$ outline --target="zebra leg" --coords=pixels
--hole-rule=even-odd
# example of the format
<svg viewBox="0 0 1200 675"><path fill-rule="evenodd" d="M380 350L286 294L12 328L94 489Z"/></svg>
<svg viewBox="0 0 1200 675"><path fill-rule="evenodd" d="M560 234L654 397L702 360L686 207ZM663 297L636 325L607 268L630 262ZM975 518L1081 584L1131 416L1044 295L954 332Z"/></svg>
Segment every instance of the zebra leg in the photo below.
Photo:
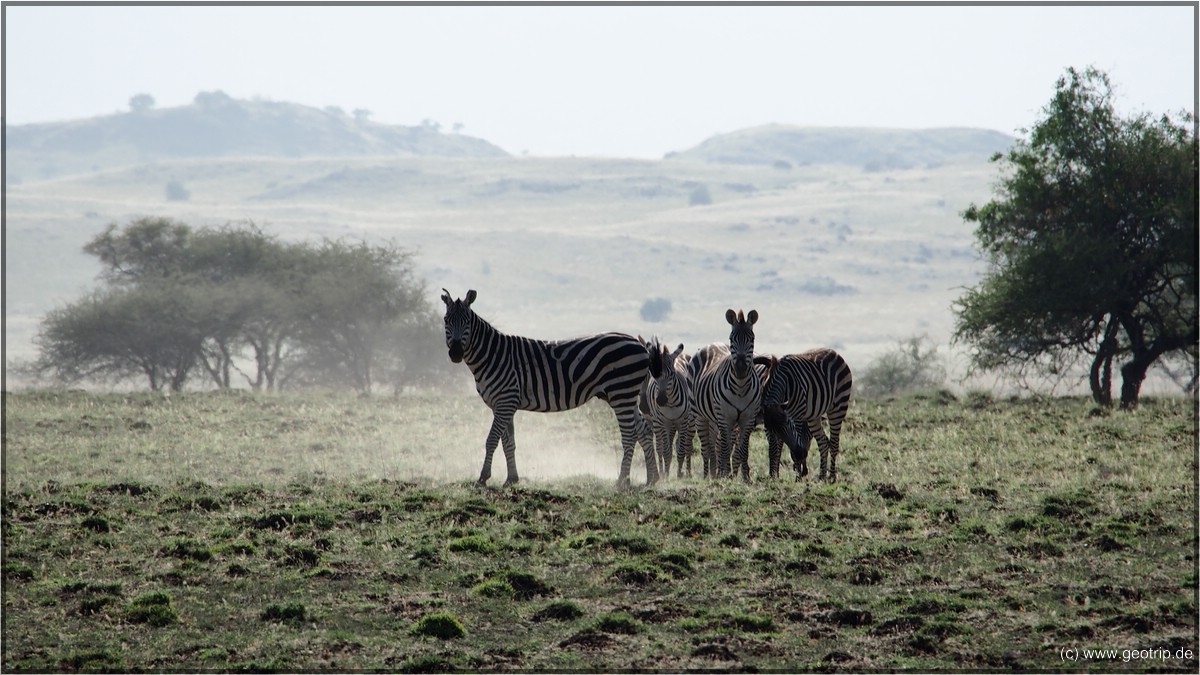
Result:
<svg viewBox="0 0 1200 675"><path fill-rule="evenodd" d="M506 460L507 476L504 485L506 487L517 484L519 480L515 459L515 421L510 421L507 430L502 434L501 439Z"/></svg>
<svg viewBox="0 0 1200 675"><path fill-rule="evenodd" d="M737 448L737 464L740 466L743 482L749 482L749 469L748 456L751 428L747 426L740 429Z"/></svg>
<svg viewBox="0 0 1200 675"><path fill-rule="evenodd" d="M836 463L839 452L841 426L844 419L845 411L841 411L840 415L830 416L829 421L830 428L829 435L829 443L831 459L830 482L836 482Z"/></svg>
<svg viewBox="0 0 1200 675"><path fill-rule="evenodd" d="M692 452L691 441L692 434L691 425L685 424L677 432L676 443L677 477L684 478L684 465L685 459L687 464L686 474L689 479L692 475L691 464L691 456Z"/></svg>
<svg viewBox="0 0 1200 675"><path fill-rule="evenodd" d="M717 435L719 445L716 470L718 477L728 477L732 475L731 462L731 456L733 441L732 429L729 429L724 423L718 423Z"/></svg>
<svg viewBox="0 0 1200 675"><path fill-rule="evenodd" d="M491 476L491 469L494 452L502 437L508 432L510 437L515 409L501 408L494 410L494 419L485 443L485 454L483 466L476 485L480 487L484 487ZM515 475L515 443L514 446L514 455L509 457L507 447L505 451L508 464L510 477Z"/></svg>
<svg viewBox="0 0 1200 675"><path fill-rule="evenodd" d="M766 430L766 434L768 441L769 465L769 476L773 479L777 479L779 475L779 471L782 448L782 440L771 431Z"/></svg>
<svg viewBox="0 0 1200 675"><path fill-rule="evenodd" d="M703 477L709 479L717 478L716 444L717 441L715 427L710 421L703 419L698 424L698 431L701 443L701 452L703 463Z"/></svg>
<svg viewBox="0 0 1200 675"><path fill-rule="evenodd" d="M821 466L818 480L826 480L831 483L836 481L836 453L832 450L829 438L825 434L820 419L808 421L808 429L812 436L817 441L821 457Z"/></svg>
<svg viewBox="0 0 1200 675"><path fill-rule="evenodd" d="M631 405L610 401L617 418L622 440L622 461L617 483L619 487L628 487L630 483L630 473L635 445L640 442L644 451L647 469L647 483L652 484L658 480L658 460L655 453L653 435L650 425L637 409L637 400L633 399Z"/></svg>
<svg viewBox="0 0 1200 675"><path fill-rule="evenodd" d="M654 427L655 442L659 473L664 478L669 477L669 472L671 461L671 441L672 431L670 427L660 422L655 422Z"/></svg>
<svg viewBox="0 0 1200 675"><path fill-rule="evenodd" d="M653 485L659 480L658 461L653 443L653 434L649 423L638 413L636 419L636 429L638 432L638 438L643 448L646 462L647 478L647 485ZM630 455L632 455L632 443L630 449Z"/></svg>

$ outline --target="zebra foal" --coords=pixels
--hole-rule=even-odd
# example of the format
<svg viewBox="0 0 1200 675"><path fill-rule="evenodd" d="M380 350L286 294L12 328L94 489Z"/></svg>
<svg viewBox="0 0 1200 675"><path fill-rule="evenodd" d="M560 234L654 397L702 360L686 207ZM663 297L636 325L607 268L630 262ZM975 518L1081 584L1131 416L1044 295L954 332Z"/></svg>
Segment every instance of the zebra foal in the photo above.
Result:
<svg viewBox="0 0 1200 675"><path fill-rule="evenodd" d="M484 463L477 484L483 487L490 477L493 454L498 444L502 444L507 466L506 487L519 481L515 458L515 431L513 422L516 411L555 412L576 408L594 397L605 401L614 410L620 430L623 453L618 485L628 485L635 442L640 442L645 453L648 485L657 482L658 474L650 428L638 410L638 394L649 369L649 357L643 345L634 337L619 333L606 333L568 340L548 341L504 334L476 314L471 306L478 294L470 289L464 299L453 299L444 288L442 298L446 306L445 334L449 357L453 363L466 362L474 377L477 391L495 416L485 443Z"/></svg>
<svg viewBox="0 0 1200 675"><path fill-rule="evenodd" d="M689 357L683 353L684 345L680 343L674 351L670 351L655 338L647 343L639 337L650 356L650 376L642 386L639 409L652 426L660 464L659 469L662 477L669 477L672 445L674 441L678 463L677 474L682 479L686 460L686 475L691 476L692 439L696 431L696 423L691 397L691 377L688 369Z"/></svg>
<svg viewBox="0 0 1200 675"><path fill-rule="evenodd" d="M843 358L833 349L821 348L779 358L778 365L764 395L764 425L768 431L769 452L772 475L777 475L781 451L780 441L775 437L787 433L781 426L791 419L800 433L799 448L791 446L793 464L799 479L807 474L807 454L810 437L817 440L821 458L819 479L835 483L837 476L836 462L839 450L840 431L849 407L853 382L852 372ZM829 432L827 437L822 425L822 418L828 422ZM762 356L756 358L756 363L764 363Z"/></svg>

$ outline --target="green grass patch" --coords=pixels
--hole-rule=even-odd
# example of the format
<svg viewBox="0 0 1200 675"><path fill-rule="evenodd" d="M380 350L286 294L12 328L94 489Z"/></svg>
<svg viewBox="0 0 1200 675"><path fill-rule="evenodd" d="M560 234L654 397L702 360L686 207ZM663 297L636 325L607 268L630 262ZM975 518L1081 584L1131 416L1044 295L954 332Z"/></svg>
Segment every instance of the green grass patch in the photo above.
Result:
<svg viewBox="0 0 1200 675"><path fill-rule="evenodd" d="M424 616L412 627L411 634L435 638L444 640L464 637L467 633L461 622L454 615L443 613L435 613Z"/></svg>
<svg viewBox="0 0 1200 675"><path fill-rule="evenodd" d="M169 626L177 623L179 618L177 612L173 609L170 596L162 592L153 592L139 596L125 606L125 619L132 623L143 623L159 628Z"/></svg>

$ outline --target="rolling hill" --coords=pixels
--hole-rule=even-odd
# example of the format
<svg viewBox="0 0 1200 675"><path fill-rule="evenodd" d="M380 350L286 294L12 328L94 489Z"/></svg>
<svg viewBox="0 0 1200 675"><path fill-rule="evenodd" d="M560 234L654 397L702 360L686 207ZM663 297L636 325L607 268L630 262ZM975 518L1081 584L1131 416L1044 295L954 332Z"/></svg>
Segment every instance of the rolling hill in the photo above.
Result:
<svg viewBox="0 0 1200 675"><path fill-rule="evenodd" d="M380 157L448 157L473 158L506 157L508 153L487 141L464 135L442 133L434 124L410 127L372 123L364 116L349 115L337 108L320 109L292 103L258 100L237 100L219 91L200 93L192 104L162 109L151 109L56 123L6 126L6 184L12 184L166 160L229 157L299 158L329 156Z"/></svg>
<svg viewBox="0 0 1200 675"><path fill-rule="evenodd" d="M482 313L506 330L551 339L607 330L656 334L694 346L726 338L725 308L759 309L764 350L785 354L818 345L835 346L858 367L903 337L924 333L945 346L952 328L951 303L982 269L960 210L987 199L996 169L987 159L1013 139L987 130L810 129L773 125L718 136L662 160L512 157L488 142L430 128L387 127L328 110L213 95L183 107L8 129L6 204L7 344L9 358L29 359L41 316L82 296L94 284L98 266L80 248L107 225L148 215L169 216L199 227L251 220L287 239L338 237L394 242L416 251L417 272L432 288L479 289ZM670 299L673 309L665 322L639 320L639 308L649 297Z"/></svg>
<svg viewBox="0 0 1200 675"><path fill-rule="evenodd" d="M833 164L856 165L869 171L900 170L921 167L934 167L961 160L987 158L1010 147L1014 138L996 131L967 128L946 128L913 130L897 129L835 127L831 128L801 127L772 124L715 136L686 151L667 155L670 160L695 160L727 164L770 165L785 169L794 166Z"/></svg>

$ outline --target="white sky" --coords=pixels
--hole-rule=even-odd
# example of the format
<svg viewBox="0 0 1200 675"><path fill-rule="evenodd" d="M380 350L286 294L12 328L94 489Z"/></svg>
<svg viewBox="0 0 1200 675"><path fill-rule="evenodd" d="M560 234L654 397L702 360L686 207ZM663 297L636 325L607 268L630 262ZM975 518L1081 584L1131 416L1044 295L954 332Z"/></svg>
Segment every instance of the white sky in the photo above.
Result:
<svg viewBox="0 0 1200 675"><path fill-rule="evenodd" d="M4 8L5 123L19 124L70 119L124 111L133 94L150 93L160 108L190 103L199 91L221 90L231 96L370 110L376 122L411 125L430 119L492 142L515 154L654 157L693 146L712 135L768 123L814 126L979 127L1013 133L1034 123L1066 68L1093 65L1108 72L1116 88L1118 110L1125 113L1196 110L1196 11L1194 6L650 7L160 6L8 6Z"/></svg>

